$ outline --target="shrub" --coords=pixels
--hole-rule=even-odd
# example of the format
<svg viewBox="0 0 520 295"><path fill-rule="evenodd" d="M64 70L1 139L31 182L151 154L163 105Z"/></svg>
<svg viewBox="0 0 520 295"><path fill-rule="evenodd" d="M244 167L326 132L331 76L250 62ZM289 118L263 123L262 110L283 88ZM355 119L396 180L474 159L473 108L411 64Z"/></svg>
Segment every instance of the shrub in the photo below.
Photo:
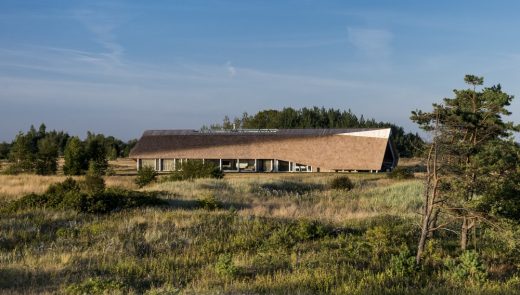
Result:
<svg viewBox="0 0 520 295"><path fill-rule="evenodd" d="M147 206L163 205L165 202L152 193L147 193L118 189L108 189L103 191L98 188L90 188L89 191L85 191L86 184L79 183L71 178L67 178L64 182L51 185L45 193L41 194L29 194L17 200L11 202L6 205L3 211L11 212L31 208L47 208L67 210L72 210L77 212L92 213L107 213L115 210L138 207Z"/></svg>
<svg viewBox="0 0 520 295"><path fill-rule="evenodd" d="M320 238L325 236L329 233L326 227L317 221L300 220L296 226L294 233L296 237L300 240L310 240Z"/></svg>
<svg viewBox="0 0 520 295"><path fill-rule="evenodd" d="M486 269L482 263L479 256L477 252L473 251L465 251L457 259L447 258L445 264L448 270L447 274L450 279L455 283L460 283L464 282L475 285L479 285L484 283L487 278L487 273Z"/></svg>
<svg viewBox="0 0 520 295"><path fill-rule="evenodd" d="M216 273L222 276L229 277L233 277L238 273L238 269L237 268L233 263L231 254L227 253L228 254L223 254L219 255L218 259L215 266Z"/></svg>
<svg viewBox="0 0 520 295"><path fill-rule="evenodd" d="M105 182L104 180L101 176L97 175L87 174L83 183L83 190L89 194L92 195L103 193L105 189Z"/></svg>
<svg viewBox="0 0 520 295"><path fill-rule="evenodd" d="M214 210L218 209L222 207L222 203L216 199L217 198L213 195L210 195L198 200L198 206L201 208L208 210Z"/></svg>
<svg viewBox="0 0 520 295"><path fill-rule="evenodd" d="M121 294L124 288L124 284L110 279L89 278L84 281L80 283L75 283L70 285L65 289L65 293L68 294Z"/></svg>
<svg viewBox="0 0 520 295"><path fill-rule="evenodd" d="M330 187L333 189L338 190L343 190L348 191L353 189L354 187L354 185L352 181L346 176L337 176L339 177L335 177L330 183Z"/></svg>
<svg viewBox="0 0 520 295"><path fill-rule="evenodd" d="M204 163L199 160L190 160L181 165L181 170L172 172L169 178L170 181L191 180L201 178L210 178L221 179L224 175L222 171L213 163L206 162Z"/></svg>
<svg viewBox="0 0 520 295"><path fill-rule="evenodd" d="M411 168L403 167L396 167L396 168L387 174L387 177L391 179L396 179L400 180L405 179L409 179L414 178L414 173L412 169Z"/></svg>
<svg viewBox="0 0 520 295"><path fill-rule="evenodd" d="M146 166L140 169L139 168L138 174L135 180L135 183L139 186L137 187L141 188L147 185L156 180L157 174L157 173L153 167Z"/></svg>
<svg viewBox="0 0 520 295"><path fill-rule="evenodd" d="M258 194L262 195L271 196L282 196L291 194L302 195L310 192L314 190L318 190L323 188L323 186L319 184L305 183L303 182L282 180L263 184L259 186L253 186L251 191Z"/></svg>

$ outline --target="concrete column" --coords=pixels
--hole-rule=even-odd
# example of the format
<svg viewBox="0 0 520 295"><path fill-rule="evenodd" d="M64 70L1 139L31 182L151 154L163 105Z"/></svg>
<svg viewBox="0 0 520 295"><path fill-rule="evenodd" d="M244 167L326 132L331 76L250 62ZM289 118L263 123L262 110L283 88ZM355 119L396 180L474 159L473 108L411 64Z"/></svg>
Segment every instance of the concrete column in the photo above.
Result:
<svg viewBox="0 0 520 295"><path fill-rule="evenodd" d="M136 162L136 167L137 171L139 171L141 167L140 163L141 165L141 159L137 159Z"/></svg>
<svg viewBox="0 0 520 295"><path fill-rule="evenodd" d="M237 159L236 165L237 167L237 172L240 172L240 159Z"/></svg>
<svg viewBox="0 0 520 295"><path fill-rule="evenodd" d="M255 159L254 162L254 172L257 172L257 161L259 160Z"/></svg>
<svg viewBox="0 0 520 295"><path fill-rule="evenodd" d="M219 159L219 168L222 172L222 159Z"/></svg>
<svg viewBox="0 0 520 295"><path fill-rule="evenodd" d="M278 160L275 159L274 161L273 172L278 172L278 164L279 166Z"/></svg>
<svg viewBox="0 0 520 295"><path fill-rule="evenodd" d="M202 159L202 163L205 164L205 159Z"/></svg>

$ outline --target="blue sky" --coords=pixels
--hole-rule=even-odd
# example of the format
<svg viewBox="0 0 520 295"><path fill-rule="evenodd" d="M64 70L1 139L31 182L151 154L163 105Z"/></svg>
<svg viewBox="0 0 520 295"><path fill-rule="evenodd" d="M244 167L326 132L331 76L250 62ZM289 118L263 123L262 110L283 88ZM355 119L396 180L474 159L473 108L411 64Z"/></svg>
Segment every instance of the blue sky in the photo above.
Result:
<svg viewBox="0 0 520 295"><path fill-rule="evenodd" d="M202 125L220 121L224 115L239 116L245 111L250 113L269 108L316 106L350 109L357 114L399 124L410 130L417 130L409 120L410 111L418 108L428 110L432 103L452 94L452 89L465 87L462 77L468 73L484 76L486 85L501 83L505 92L520 96L520 2L512 1L225 1L35 1L1 0L0 5L0 140L11 140L18 131L43 122L51 129L65 130L83 137L87 130L113 135L125 139L136 138L146 129L198 128ZM510 108L514 114L509 118L520 123L520 102L516 100Z"/></svg>

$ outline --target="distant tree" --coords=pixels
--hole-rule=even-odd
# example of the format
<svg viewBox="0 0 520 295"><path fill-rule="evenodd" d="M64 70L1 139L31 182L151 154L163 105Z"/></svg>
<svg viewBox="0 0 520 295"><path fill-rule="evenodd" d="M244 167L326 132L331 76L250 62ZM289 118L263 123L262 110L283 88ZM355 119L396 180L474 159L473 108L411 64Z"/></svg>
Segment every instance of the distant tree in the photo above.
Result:
<svg viewBox="0 0 520 295"><path fill-rule="evenodd" d="M86 153L82 141L77 137L72 137L67 144L64 153L64 158L65 162L63 167L64 175L80 175L84 173L88 167L88 162Z"/></svg>
<svg viewBox="0 0 520 295"><path fill-rule="evenodd" d="M45 137L38 141L38 149L35 166L35 172L40 175L47 175L56 174L58 165L57 164L58 152L58 148L55 142L49 137Z"/></svg>
<svg viewBox="0 0 520 295"><path fill-rule="evenodd" d="M89 164L89 170L91 165L97 171L96 173L100 175L104 175L108 167L108 163L106 149L103 143L104 135L96 135L89 132L87 136L86 143L86 153L88 158Z"/></svg>
<svg viewBox="0 0 520 295"><path fill-rule="evenodd" d="M32 138L22 132L20 132L16 137L12 144L9 155L9 159L19 172L29 172L33 170L34 166L35 154L32 147Z"/></svg>
<svg viewBox="0 0 520 295"><path fill-rule="evenodd" d="M137 143L137 139L134 139L130 140L126 143L125 143L121 153L120 156L123 157L128 157L130 152L134 147Z"/></svg>
<svg viewBox="0 0 520 295"><path fill-rule="evenodd" d="M0 159L8 159L10 150L11 149L11 145L9 143L5 142L1 142L0 145Z"/></svg>
<svg viewBox="0 0 520 295"><path fill-rule="evenodd" d="M362 115L359 119L351 110L345 111L341 111L338 109L329 109L314 107L301 109L285 108L278 110L262 110L253 115L243 113L242 118L235 118L233 121L236 128L258 129L301 128L391 128L392 132L391 138L396 145L400 156L405 157L417 156L422 150L423 141L417 133L406 133L403 128L394 124L382 122L378 122L373 119L366 120ZM204 128L229 130L233 128L233 124L227 115L223 120L222 124L212 124L210 127L204 126Z"/></svg>

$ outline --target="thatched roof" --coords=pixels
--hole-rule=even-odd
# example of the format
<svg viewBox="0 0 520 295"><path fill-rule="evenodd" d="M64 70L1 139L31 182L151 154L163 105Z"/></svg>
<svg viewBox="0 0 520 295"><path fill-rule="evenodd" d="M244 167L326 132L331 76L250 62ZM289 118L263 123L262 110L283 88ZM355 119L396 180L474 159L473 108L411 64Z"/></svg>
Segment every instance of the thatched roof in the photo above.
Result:
<svg viewBox="0 0 520 295"><path fill-rule="evenodd" d="M281 129L277 130L245 130L223 131L167 130L146 130L129 156L134 159L159 158L167 159L172 158L238 159L276 159L290 161L325 169L342 169L375 170L381 169L384 156L389 141L390 129Z"/></svg>

